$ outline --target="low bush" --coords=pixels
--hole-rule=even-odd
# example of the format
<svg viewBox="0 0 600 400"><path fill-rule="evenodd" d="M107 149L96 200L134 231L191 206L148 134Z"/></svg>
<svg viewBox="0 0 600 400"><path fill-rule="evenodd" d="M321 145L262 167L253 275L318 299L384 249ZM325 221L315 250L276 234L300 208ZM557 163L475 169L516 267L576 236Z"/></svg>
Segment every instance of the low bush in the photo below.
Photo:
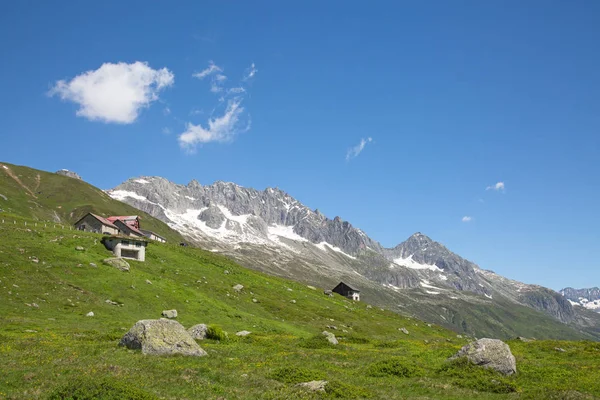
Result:
<svg viewBox="0 0 600 400"><path fill-rule="evenodd" d="M300 339L298 346L303 348L312 349L317 349L333 347L334 345L331 344L324 335L318 334L320 335L315 335L309 338Z"/></svg>
<svg viewBox="0 0 600 400"><path fill-rule="evenodd" d="M396 358L389 359L377 362L370 365L367 370L367 375L375 377L392 376L409 378L407 377L419 376L423 374L422 369L415 365Z"/></svg>
<svg viewBox="0 0 600 400"><path fill-rule="evenodd" d="M483 392L498 393L508 393L517 392L518 388L511 378L505 376L493 370L474 365L467 358L460 358L447 362L437 371L440 375L450 378L451 385Z"/></svg>
<svg viewBox="0 0 600 400"><path fill-rule="evenodd" d="M353 385L344 383L338 381L332 380L334 381L329 381L325 387L325 396L323 397L329 398L352 399L363 399L372 397L372 395L367 389Z"/></svg>
<svg viewBox="0 0 600 400"><path fill-rule="evenodd" d="M221 341L225 341L229 338L228 337L227 333L219 326L215 325L210 325L207 329L206 334L206 338L209 339L217 340Z"/></svg>
<svg viewBox="0 0 600 400"><path fill-rule="evenodd" d="M78 378L54 390L47 399L50 400L94 400L98 399L107 400L158 400L158 397L129 384L112 379L106 378L93 379L89 378Z"/></svg>
<svg viewBox="0 0 600 400"><path fill-rule="evenodd" d="M316 380L321 380L325 378L325 374L321 372L299 367L285 367L274 370L268 377L283 383L292 384L311 381Z"/></svg>

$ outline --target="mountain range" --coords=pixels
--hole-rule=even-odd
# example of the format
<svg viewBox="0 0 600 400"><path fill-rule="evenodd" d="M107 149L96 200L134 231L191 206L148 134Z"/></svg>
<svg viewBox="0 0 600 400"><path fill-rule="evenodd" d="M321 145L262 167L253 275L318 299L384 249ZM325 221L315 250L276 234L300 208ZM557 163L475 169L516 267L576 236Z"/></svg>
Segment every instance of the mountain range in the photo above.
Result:
<svg viewBox="0 0 600 400"><path fill-rule="evenodd" d="M363 299L403 314L412 315L468 334L503 336L527 335L560 338L577 338L600 339L600 316L573 298L583 297L593 302L589 295L572 297L565 291L559 293L541 286L521 283L501 276L461 257L422 233L416 233L393 248L386 248L350 223L338 217L332 219L304 205L279 188L268 188L262 191L227 182L217 182L204 186L194 179L187 185L176 184L163 177L134 177L107 192L110 196L143 211L164 222L194 244L230 257L247 267L328 288L342 281L361 290Z"/></svg>

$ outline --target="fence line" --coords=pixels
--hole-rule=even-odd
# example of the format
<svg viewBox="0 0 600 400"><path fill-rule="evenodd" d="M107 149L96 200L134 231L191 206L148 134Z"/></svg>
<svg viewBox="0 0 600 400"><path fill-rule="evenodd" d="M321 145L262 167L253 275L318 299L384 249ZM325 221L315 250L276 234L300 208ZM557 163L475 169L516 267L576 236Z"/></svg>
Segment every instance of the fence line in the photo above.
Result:
<svg viewBox="0 0 600 400"><path fill-rule="evenodd" d="M57 225L59 229L66 229L66 225L46 222L43 223L43 228L47 228L51 225L53 229L57 229ZM38 222L34 221L32 223L32 221L19 221L18 224L20 226L22 222L23 222L23 226L38 227ZM10 224L11 220L13 225L17 225L17 220L12 218L2 218L0 220L2 224ZM69 224L68 228L69 230L73 230L73 226ZM40 222L40 227L42 226L42 222Z"/></svg>

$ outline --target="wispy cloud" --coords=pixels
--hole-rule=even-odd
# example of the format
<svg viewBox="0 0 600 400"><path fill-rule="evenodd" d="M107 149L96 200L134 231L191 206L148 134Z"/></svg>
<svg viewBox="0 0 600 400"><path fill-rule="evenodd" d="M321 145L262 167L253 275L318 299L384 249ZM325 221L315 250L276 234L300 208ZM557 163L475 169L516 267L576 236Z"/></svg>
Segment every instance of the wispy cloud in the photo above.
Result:
<svg viewBox="0 0 600 400"><path fill-rule="evenodd" d="M230 142L239 133L249 130L249 123L244 124L242 120L244 109L241 104L242 100L237 98L229 101L225 112L220 117L209 118L206 127L200 124L196 125L188 122L186 131L179 135L179 142L181 147L187 151L194 152L197 145L212 142Z"/></svg>
<svg viewBox="0 0 600 400"><path fill-rule="evenodd" d="M467 223L472 221L472 217L470 216L466 216L462 217L462 222L463 222Z"/></svg>
<svg viewBox="0 0 600 400"><path fill-rule="evenodd" d="M58 95L61 99L71 101L79 105L76 115L94 121L101 121L107 123L129 124L135 122L143 108L149 107L151 103L159 99L159 92L174 84L174 74L166 68L155 70L149 67L147 63L138 61L130 64L124 63L106 63L96 70L91 70L83 73L70 80L58 80L48 93L51 96Z"/></svg>
<svg viewBox="0 0 600 400"><path fill-rule="evenodd" d="M166 107L163 109L163 113L166 117L166 115L170 115L171 113L171 111L169 107Z"/></svg>
<svg viewBox="0 0 600 400"><path fill-rule="evenodd" d="M497 182L496 184L486 187L486 190L491 190L503 192L505 191L505 183L503 182Z"/></svg>
<svg viewBox="0 0 600 400"><path fill-rule="evenodd" d="M193 77L195 77L199 79L202 79L215 73L219 73L223 71L223 69L215 64L212 60L210 61L209 62L209 66L205 69L199 72L193 74Z"/></svg>
<svg viewBox="0 0 600 400"><path fill-rule="evenodd" d="M362 138L359 144L349 149L348 150L346 154L346 160L348 161L353 158L357 157L363 150L368 143L372 142L373 138L369 137L366 139Z"/></svg>
<svg viewBox="0 0 600 400"><path fill-rule="evenodd" d="M258 70L255 65L255 63L252 63L250 67L246 70L243 79L243 81L247 81L251 79L255 76L258 71Z"/></svg>
<svg viewBox="0 0 600 400"><path fill-rule="evenodd" d="M221 115L216 117L211 116L205 124L195 124L188 122L185 131L178 136L180 147L190 153L194 153L198 145L213 142L229 142L234 140L235 136L250 129L250 120L242 104L247 94L247 90L243 83L256 75L257 70L254 64L245 71L240 83L236 86L226 89L225 84L228 80L227 76L223 74L223 69L211 61L206 69L193 75L197 78L202 79L210 77L209 91L219 95L218 102L226 106ZM195 115L200 114L194 110L190 114Z"/></svg>
<svg viewBox="0 0 600 400"><path fill-rule="evenodd" d="M171 129L167 127L163 127L162 132L162 133L166 135L170 135L172 133Z"/></svg>

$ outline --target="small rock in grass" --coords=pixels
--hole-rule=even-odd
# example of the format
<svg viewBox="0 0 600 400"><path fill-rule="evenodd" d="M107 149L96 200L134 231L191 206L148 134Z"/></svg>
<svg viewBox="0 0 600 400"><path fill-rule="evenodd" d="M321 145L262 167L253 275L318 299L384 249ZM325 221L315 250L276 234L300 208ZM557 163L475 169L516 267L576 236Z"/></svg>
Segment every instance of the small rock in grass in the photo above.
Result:
<svg viewBox="0 0 600 400"><path fill-rule="evenodd" d="M251 334L251 332L246 330L243 330L238 332L237 331L236 336L244 337L247 336Z"/></svg>
<svg viewBox="0 0 600 400"><path fill-rule="evenodd" d="M231 273L227 270L224 270L223 272L224 274L228 274Z"/></svg>
<svg viewBox="0 0 600 400"><path fill-rule="evenodd" d="M91 311L85 315L88 317L92 317L94 316L94 312Z"/></svg>
<svg viewBox="0 0 600 400"><path fill-rule="evenodd" d="M130 270L130 266L128 262L120 258L112 257L114 258L108 258L103 260L103 263L110 266L114 267L124 272L129 272Z"/></svg>
<svg viewBox="0 0 600 400"><path fill-rule="evenodd" d="M566 350L562 348L558 347L556 347L553 349L559 352L566 352Z"/></svg>
<svg viewBox="0 0 600 400"><path fill-rule="evenodd" d="M295 304L296 304L296 300L290 300L290 303Z"/></svg>
<svg viewBox="0 0 600 400"><path fill-rule="evenodd" d="M120 304L116 302L109 299L108 298L105 302L105 303L117 306Z"/></svg>
<svg viewBox="0 0 600 400"><path fill-rule="evenodd" d="M241 292L243 290L244 286L240 284L236 284L233 288L236 292Z"/></svg>
<svg viewBox="0 0 600 400"><path fill-rule="evenodd" d="M336 345L338 344L338 340L336 338L334 334L327 331L324 331L323 330L322 335L326 337L330 344L331 343L332 345Z"/></svg>
<svg viewBox="0 0 600 400"><path fill-rule="evenodd" d="M316 287L309 285L307 285L307 289L308 288L312 290L316 290Z"/></svg>
<svg viewBox="0 0 600 400"><path fill-rule="evenodd" d="M409 335L409 331L406 328L402 327L404 328L399 328L399 331L403 332L404 334Z"/></svg>
<svg viewBox="0 0 600 400"><path fill-rule="evenodd" d="M252 301L254 303L258 303L259 301L255 298L253 298Z"/></svg>
<svg viewBox="0 0 600 400"><path fill-rule="evenodd" d="M89 263L90 266L94 268L95 268L98 266L94 263Z"/></svg>
<svg viewBox="0 0 600 400"><path fill-rule="evenodd" d="M152 285L152 282L150 280L146 279L145 282L147 284Z"/></svg>
<svg viewBox="0 0 600 400"><path fill-rule="evenodd" d="M84 251L85 249L85 248L81 246L78 246L74 249L77 251Z"/></svg>
<svg viewBox="0 0 600 400"><path fill-rule="evenodd" d="M325 392L325 388L328 382L328 381L321 380L318 380L314 381L298 383L296 386L301 387L310 391L315 392Z"/></svg>
<svg viewBox="0 0 600 400"><path fill-rule="evenodd" d="M171 310L166 310L162 311L162 316L170 319L177 318L177 310L173 309Z"/></svg>

